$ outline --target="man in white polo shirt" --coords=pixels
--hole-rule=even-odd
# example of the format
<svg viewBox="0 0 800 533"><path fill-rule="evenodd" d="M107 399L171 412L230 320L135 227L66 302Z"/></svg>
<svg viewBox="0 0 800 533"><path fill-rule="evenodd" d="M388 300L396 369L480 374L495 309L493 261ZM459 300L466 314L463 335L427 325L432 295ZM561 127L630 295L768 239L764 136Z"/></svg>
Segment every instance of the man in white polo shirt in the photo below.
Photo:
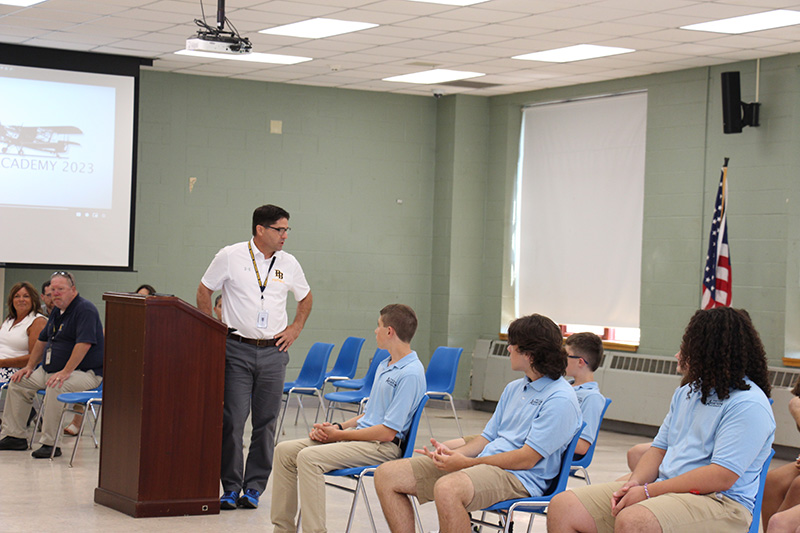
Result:
<svg viewBox="0 0 800 533"><path fill-rule="evenodd" d="M223 316L229 328L226 350L226 358L221 475L223 494L220 500L221 509L256 508L271 473L277 415L280 409L286 366L289 359L288 349L299 335L312 308L312 295L301 266L293 256L282 250L290 229L288 225L289 213L278 206L264 205L254 210L252 224L252 239L225 247L218 252L202 278L197 291L197 307L211 316L212 310L211 295L221 288ZM243 430L252 407L252 432L246 467L243 456ZM288 325L286 305L289 290L298 303L294 321Z"/></svg>

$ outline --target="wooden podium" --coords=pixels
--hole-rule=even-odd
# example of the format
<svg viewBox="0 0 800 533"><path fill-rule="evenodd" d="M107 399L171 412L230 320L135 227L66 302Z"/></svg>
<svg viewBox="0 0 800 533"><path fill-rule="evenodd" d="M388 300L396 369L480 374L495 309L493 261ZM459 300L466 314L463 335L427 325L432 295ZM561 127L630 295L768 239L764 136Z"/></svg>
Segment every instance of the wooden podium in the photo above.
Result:
<svg viewBox="0 0 800 533"><path fill-rule="evenodd" d="M125 293L104 293L106 304L103 413L98 487L95 491L95 502L135 517L218 514L226 326L176 297L144 296Z"/></svg>

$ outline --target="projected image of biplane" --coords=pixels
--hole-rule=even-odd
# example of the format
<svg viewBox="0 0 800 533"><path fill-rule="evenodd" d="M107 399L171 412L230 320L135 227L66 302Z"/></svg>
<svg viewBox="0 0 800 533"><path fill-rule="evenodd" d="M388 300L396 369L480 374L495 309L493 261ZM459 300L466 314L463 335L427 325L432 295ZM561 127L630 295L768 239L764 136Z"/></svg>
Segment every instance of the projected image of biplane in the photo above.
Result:
<svg viewBox="0 0 800 533"><path fill-rule="evenodd" d="M72 126L58 126L48 127L4 126L0 123L0 152L7 153L9 148L16 149L17 154L23 155L27 149L54 154L58 157L67 152L71 145L79 146L81 144L70 140L70 135L79 135L83 133L79 128Z"/></svg>

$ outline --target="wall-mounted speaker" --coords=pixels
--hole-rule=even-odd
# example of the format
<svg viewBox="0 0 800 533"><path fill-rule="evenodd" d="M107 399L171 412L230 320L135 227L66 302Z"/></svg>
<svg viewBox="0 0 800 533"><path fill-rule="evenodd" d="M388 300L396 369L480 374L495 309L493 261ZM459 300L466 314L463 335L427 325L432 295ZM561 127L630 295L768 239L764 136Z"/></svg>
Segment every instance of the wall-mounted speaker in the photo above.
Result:
<svg viewBox="0 0 800 533"><path fill-rule="evenodd" d="M740 73L737 71L733 72L722 72L721 77L723 116L723 128L725 134L738 133L742 133L742 114L741 101L740 78Z"/></svg>
<svg viewBox="0 0 800 533"><path fill-rule="evenodd" d="M741 101L740 74L737 70L732 72L722 72L721 79L723 114L723 130L725 134L737 133L741 133L744 126L750 126L755 127L759 126L759 103L745 103Z"/></svg>

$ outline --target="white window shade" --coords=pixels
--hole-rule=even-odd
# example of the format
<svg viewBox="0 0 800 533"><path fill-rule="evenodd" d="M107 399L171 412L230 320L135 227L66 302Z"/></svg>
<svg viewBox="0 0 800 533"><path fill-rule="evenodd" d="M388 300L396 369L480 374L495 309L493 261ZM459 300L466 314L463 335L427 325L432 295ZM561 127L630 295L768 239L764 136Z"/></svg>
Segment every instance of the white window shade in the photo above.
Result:
<svg viewBox="0 0 800 533"><path fill-rule="evenodd" d="M636 93L530 107L524 110L520 173L516 209L516 240L517 316L536 312L548 316L558 323L596 324L612 327L639 327L647 93Z"/></svg>

